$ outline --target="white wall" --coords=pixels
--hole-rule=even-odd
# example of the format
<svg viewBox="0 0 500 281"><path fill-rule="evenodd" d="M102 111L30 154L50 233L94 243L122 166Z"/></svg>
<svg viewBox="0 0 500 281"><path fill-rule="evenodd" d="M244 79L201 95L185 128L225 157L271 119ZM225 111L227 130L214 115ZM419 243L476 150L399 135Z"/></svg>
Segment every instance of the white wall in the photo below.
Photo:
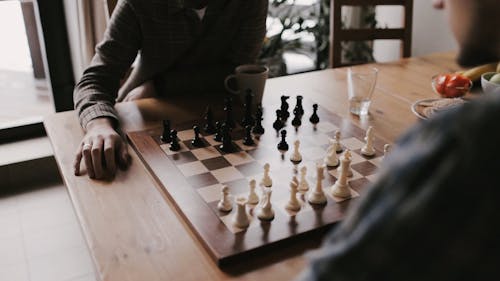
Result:
<svg viewBox="0 0 500 281"><path fill-rule="evenodd" d="M436 10L432 7L431 1L427 0L414 0L413 26L412 37L412 56L420 56L432 53L445 51L456 50L457 46L449 28L446 20L442 11ZM401 27L403 19L403 9L400 7L386 6L377 6L377 20L382 27ZM380 40L375 42L374 47L374 55L377 61L391 61L399 58L400 43L392 40Z"/></svg>

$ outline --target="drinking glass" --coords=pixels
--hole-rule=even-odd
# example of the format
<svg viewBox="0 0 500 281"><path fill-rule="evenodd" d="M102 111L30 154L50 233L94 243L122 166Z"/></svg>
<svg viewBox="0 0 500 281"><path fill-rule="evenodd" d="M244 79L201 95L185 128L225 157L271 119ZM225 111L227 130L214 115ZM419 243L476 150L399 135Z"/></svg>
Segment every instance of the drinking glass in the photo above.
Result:
<svg viewBox="0 0 500 281"><path fill-rule="evenodd" d="M377 68L363 69L359 70L355 70L351 68L348 68L348 90L349 108L350 112L356 115L367 115L368 111L371 101L377 78L378 70Z"/></svg>

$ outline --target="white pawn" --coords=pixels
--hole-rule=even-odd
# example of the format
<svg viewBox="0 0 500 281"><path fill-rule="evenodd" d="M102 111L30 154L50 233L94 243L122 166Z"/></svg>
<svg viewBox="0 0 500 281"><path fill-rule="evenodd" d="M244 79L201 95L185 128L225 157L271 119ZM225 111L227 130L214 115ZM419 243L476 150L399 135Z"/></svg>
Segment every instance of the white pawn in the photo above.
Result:
<svg viewBox="0 0 500 281"><path fill-rule="evenodd" d="M301 192L305 192L309 190L309 185L306 178L307 171L307 167L305 166L301 168L300 173L300 180L298 190Z"/></svg>
<svg viewBox="0 0 500 281"><path fill-rule="evenodd" d="M352 156L350 151L351 150L347 149L346 150L342 156L340 157L340 161L347 158L349 161L349 165L345 165L347 166L345 167L347 169L346 176L348 177L352 177L353 175L352 169L351 169L350 165ZM338 173L339 175L342 174L342 169L343 171L344 167L340 166L338 169Z"/></svg>
<svg viewBox="0 0 500 281"><path fill-rule="evenodd" d="M222 211L223 212L228 212L232 210L233 206L233 204L230 198L228 185L227 187L225 184L221 189L221 198L217 206L218 210Z"/></svg>
<svg viewBox="0 0 500 281"><path fill-rule="evenodd" d="M256 188L256 183L255 179L252 179L249 183L249 189L250 189L248 197L248 204L256 204L259 202L259 198L255 190Z"/></svg>
<svg viewBox="0 0 500 281"><path fill-rule="evenodd" d="M239 197L236 199L237 209L237 210L232 220L234 226L238 228L246 228L248 227L250 222L247 214L246 209L247 199L243 197Z"/></svg>
<svg viewBox="0 0 500 281"><path fill-rule="evenodd" d="M262 181L261 179L261 184L266 187L271 187L272 185L272 180L270 176L269 177L270 167L269 163L266 163L264 166L264 175Z"/></svg>
<svg viewBox="0 0 500 281"><path fill-rule="evenodd" d="M286 205L285 208L292 211L299 211L301 207L300 203L297 198L298 188L298 181L296 177L294 176L291 183L290 184L290 196L289 200Z"/></svg>
<svg viewBox="0 0 500 281"><path fill-rule="evenodd" d="M294 143L294 151L290 158L291 161L296 162L300 162L302 161L302 157L299 151L300 141L298 140L297 139Z"/></svg>
<svg viewBox="0 0 500 281"><path fill-rule="evenodd" d="M324 161L325 165L329 167L335 167L339 165L339 160L337 156L337 153L333 144L331 145L330 145L327 151L327 155L325 156Z"/></svg>
<svg viewBox="0 0 500 281"><path fill-rule="evenodd" d="M332 146L333 145L335 149L335 150L337 153L342 151L343 150L342 146L340 142L341 134L339 130L335 131L335 134L333 142Z"/></svg>
<svg viewBox="0 0 500 281"><path fill-rule="evenodd" d="M367 129L366 134L366 135L364 139L366 143L365 144L361 150L361 153L366 156L372 156L375 154L375 150L373 147L373 142L374 138L373 131L373 127L371 126Z"/></svg>
<svg viewBox="0 0 500 281"><path fill-rule="evenodd" d="M341 161L342 172L341 172L340 176L335 183L331 188L331 194L334 196L342 198L349 198L352 196L347 181L347 166L351 164L350 163L351 161L349 157L343 157ZM346 153L348 152L350 151L346 151Z"/></svg>
<svg viewBox="0 0 500 281"><path fill-rule="evenodd" d="M392 147L391 146L390 144L385 144L383 150L383 152L384 154L382 159L384 159L390 151Z"/></svg>
<svg viewBox="0 0 500 281"><path fill-rule="evenodd" d="M317 165L317 180L315 189L310 193L308 197L308 201L312 204L325 204L327 200L322 187L322 181L324 178L324 170L325 166L321 165Z"/></svg>
<svg viewBox="0 0 500 281"><path fill-rule="evenodd" d="M272 189L266 188L264 191L264 195L262 196L263 200L260 207L257 212L257 217L261 220L269 221L270 220L274 219L274 211L272 207L271 200Z"/></svg>

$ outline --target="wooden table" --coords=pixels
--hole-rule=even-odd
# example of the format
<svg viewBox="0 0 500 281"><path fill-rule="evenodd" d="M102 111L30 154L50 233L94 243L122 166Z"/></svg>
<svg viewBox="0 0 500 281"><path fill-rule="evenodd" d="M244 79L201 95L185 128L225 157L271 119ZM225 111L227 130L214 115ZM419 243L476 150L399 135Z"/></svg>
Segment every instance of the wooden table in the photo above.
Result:
<svg viewBox="0 0 500 281"><path fill-rule="evenodd" d="M316 245L312 242L304 241L295 247L281 250L277 253L251 262L237 265L223 271L216 266L194 235L148 173L135 153L131 148L132 164L127 172L119 172L113 182L90 181L86 176L74 177L72 165L75 151L83 135L74 111L51 115L45 119L45 126L52 143L59 168L73 203L92 256L99 280L139 280L291 280L308 264L302 253ZM273 79L267 82L264 99L275 98L284 93L291 95L301 94L313 100L331 111L348 118L361 127L374 126L378 137L388 142L392 142L418 120L409 109L414 101L435 96L431 90L430 79L434 74L459 70L454 61L454 53L444 53L418 58L406 59L391 63L359 66L359 68L376 67L380 69L369 118L360 119L349 114L347 107L346 69L333 69ZM125 131L135 131L157 126L167 112L180 118L191 118L183 109L191 106L179 103L176 107L164 101L149 99L136 102L123 103L116 105Z"/></svg>

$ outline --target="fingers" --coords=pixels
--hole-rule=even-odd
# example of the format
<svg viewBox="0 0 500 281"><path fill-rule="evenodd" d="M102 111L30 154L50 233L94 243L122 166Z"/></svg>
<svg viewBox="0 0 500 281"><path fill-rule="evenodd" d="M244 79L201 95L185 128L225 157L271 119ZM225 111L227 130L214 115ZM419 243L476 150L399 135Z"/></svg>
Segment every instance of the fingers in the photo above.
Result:
<svg viewBox="0 0 500 281"><path fill-rule="evenodd" d="M444 0L433 0L432 3L434 8L437 9L443 9L444 7Z"/></svg>
<svg viewBox="0 0 500 281"><path fill-rule="evenodd" d="M94 171L92 158L91 151L92 147L90 143L89 145L83 145L82 150L83 157L84 161L87 171L89 177L91 178L95 178L95 174Z"/></svg>
<svg viewBox="0 0 500 281"><path fill-rule="evenodd" d="M116 171L115 151L116 141L112 138L110 138L104 141L104 154L106 166L107 171L113 176L114 175Z"/></svg>
<svg viewBox="0 0 500 281"><path fill-rule="evenodd" d="M73 166L74 168L74 172L75 176L79 176L80 174L80 165L83 155L83 151L82 153L83 147L83 141L78 148L76 156L74 162Z"/></svg>
<svg viewBox="0 0 500 281"><path fill-rule="evenodd" d="M105 141L101 138L96 139L98 140L94 140L91 152L92 162L95 178L100 179L103 177L104 173L102 158L104 142Z"/></svg>
<svg viewBox="0 0 500 281"><path fill-rule="evenodd" d="M129 166L131 159L131 158L128 152L128 145L124 142L122 141L119 146L117 154L118 162L120 169L124 170Z"/></svg>

